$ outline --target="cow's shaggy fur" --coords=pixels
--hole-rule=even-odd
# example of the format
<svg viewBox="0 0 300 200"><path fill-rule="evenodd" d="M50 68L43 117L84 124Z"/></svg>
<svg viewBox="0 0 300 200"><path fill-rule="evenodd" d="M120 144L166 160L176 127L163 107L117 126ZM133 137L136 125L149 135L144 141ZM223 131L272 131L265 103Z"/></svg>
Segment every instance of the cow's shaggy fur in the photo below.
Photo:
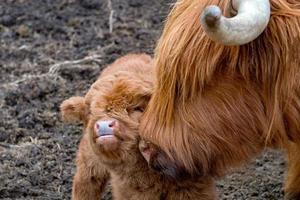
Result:
<svg viewBox="0 0 300 200"><path fill-rule="evenodd" d="M77 170L73 182L73 189L72 200L99 200L101 195L108 180L111 178L113 198L117 200L172 200L176 199L181 200L215 200L215 187L211 177L203 179L191 179L178 183L167 179L157 172L149 168L148 164L138 149L149 146L142 141L140 142L138 131L140 118L144 109L148 103L153 89L153 78L151 57L144 55L129 55L119 59L105 69L100 77L92 86L85 97L73 97L63 102L61 106L62 117L66 121L78 121L83 122L85 133L80 143L79 149L77 153ZM117 148L111 148L111 142L96 143L94 126L97 121L112 119L118 122L119 128L115 130L114 134L118 144Z"/></svg>
<svg viewBox="0 0 300 200"><path fill-rule="evenodd" d="M224 11L230 0L178 0L168 17L163 33L158 43L155 53L156 80L154 93L142 121L140 131L142 136L162 148L177 164L185 169L191 174L218 177L224 175L229 168L239 166L260 153L266 147L277 147L284 148L288 151L289 167L285 190L288 198L300 197L300 71L300 2L296 0L270 0L272 13L270 21L265 31L255 40L246 45L238 46L225 46L212 41L207 37L199 22L201 11L209 4L219 5Z"/></svg>

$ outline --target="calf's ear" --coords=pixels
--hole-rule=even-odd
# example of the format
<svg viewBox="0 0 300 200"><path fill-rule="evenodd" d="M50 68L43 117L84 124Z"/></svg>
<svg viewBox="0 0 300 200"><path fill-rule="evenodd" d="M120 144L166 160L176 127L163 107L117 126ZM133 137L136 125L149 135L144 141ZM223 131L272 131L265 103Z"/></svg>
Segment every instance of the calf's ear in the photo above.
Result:
<svg viewBox="0 0 300 200"><path fill-rule="evenodd" d="M192 177L184 167L174 160L168 157L168 155L155 145L142 139L141 138L139 145L139 149L142 155L148 163L149 167L161 174L164 177L170 180L177 181L181 181L185 179L192 178Z"/></svg>
<svg viewBox="0 0 300 200"><path fill-rule="evenodd" d="M171 160L164 152L159 150L151 157L148 163L151 168L160 173L166 178L170 180L178 181L182 181L186 179L192 178L192 177L185 168L175 161Z"/></svg>
<svg viewBox="0 0 300 200"><path fill-rule="evenodd" d="M86 123L88 116L88 106L85 102L85 98L83 97L72 97L62 102L61 106L60 104L60 109L62 120L65 122L77 122Z"/></svg>

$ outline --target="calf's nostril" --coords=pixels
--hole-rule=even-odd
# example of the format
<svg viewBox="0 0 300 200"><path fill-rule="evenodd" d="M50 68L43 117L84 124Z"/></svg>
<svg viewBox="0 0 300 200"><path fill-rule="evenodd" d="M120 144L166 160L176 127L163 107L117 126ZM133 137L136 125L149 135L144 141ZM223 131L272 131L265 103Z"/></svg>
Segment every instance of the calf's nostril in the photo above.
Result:
<svg viewBox="0 0 300 200"><path fill-rule="evenodd" d="M97 122L96 121L95 127L96 131L95 129L97 135L99 136L112 135L114 131L117 127L115 126L117 125L115 120L102 120Z"/></svg>
<svg viewBox="0 0 300 200"><path fill-rule="evenodd" d="M111 122L111 124L110 122L108 126L111 128L113 128L115 126L116 122L114 121Z"/></svg>

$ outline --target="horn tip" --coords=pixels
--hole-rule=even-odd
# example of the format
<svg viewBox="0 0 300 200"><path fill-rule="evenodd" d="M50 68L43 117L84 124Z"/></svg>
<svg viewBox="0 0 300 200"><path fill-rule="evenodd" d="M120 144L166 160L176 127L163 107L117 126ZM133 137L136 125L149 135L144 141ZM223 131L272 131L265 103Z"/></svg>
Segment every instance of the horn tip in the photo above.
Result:
<svg viewBox="0 0 300 200"><path fill-rule="evenodd" d="M211 6L207 6L204 10L201 16L201 20L202 24L211 28L216 26L220 19L222 15L222 11L221 10L218 6L212 5Z"/></svg>

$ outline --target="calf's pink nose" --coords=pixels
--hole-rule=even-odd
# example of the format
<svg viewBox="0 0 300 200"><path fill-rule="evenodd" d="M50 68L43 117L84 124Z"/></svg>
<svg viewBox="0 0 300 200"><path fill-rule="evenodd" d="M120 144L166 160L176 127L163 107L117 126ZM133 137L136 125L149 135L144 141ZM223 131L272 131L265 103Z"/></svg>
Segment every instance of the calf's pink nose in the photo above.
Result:
<svg viewBox="0 0 300 200"><path fill-rule="evenodd" d="M109 135L113 135L114 130L118 128L118 122L115 120L100 120L95 123L95 129L96 133L99 137L102 136Z"/></svg>

